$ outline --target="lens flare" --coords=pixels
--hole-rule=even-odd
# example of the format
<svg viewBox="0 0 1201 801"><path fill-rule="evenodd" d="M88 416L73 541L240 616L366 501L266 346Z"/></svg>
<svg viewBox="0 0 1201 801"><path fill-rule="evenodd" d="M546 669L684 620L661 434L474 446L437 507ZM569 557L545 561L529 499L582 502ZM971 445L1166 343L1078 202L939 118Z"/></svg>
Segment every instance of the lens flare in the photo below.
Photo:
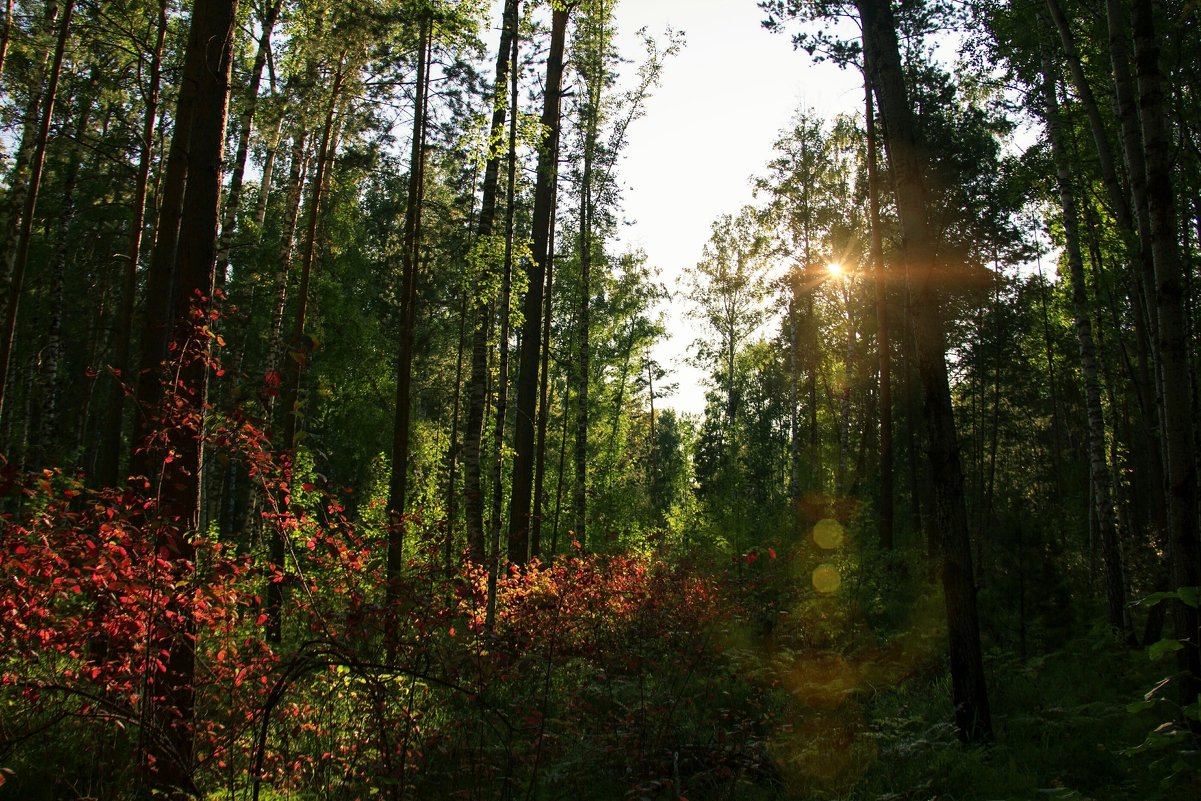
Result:
<svg viewBox="0 0 1201 801"><path fill-rule="evenodd" d="M826 518L819 521L813 529L813 540L821 549L832 550L841 547L844 541L844 529L838 521L830 518Z"/></svg>
<svg viewBox="0 0 1201 801"><path fill-rule="evenodd" d="M812 574L812 583L815 589L820 593L827 594L835 592L839 587L841 582L841 578L837 569L831 565L827 564L823 564L815 568Z"/></svg>

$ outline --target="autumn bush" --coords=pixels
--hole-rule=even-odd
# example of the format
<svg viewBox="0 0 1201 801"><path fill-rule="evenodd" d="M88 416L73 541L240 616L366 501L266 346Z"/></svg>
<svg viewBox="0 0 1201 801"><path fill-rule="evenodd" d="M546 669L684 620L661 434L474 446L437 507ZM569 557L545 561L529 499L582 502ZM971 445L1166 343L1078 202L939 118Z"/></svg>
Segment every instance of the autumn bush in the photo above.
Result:
<svg viewBox="0 0 1201 801"><path fill-rule="evenodd" d="M159 688L170 668L162 642L195 635L195 785L203 793L233 798L270 792L314 798L358 798L371 794L464 797L533 788L599 798L634 791L648 797L671 797L682 776L718 783L753 763L730 756L749 731L719 699L741 684L721 661L720 621L723 616L716 581L684 560L582 553L511 569L497 581L494 622L488 625L487 569L467 563L448 575L441 561L440 531L419 528L396 606L383 607L384 542L351 523L338 493L307 484L292 488L287 468L274 462L247 421L227 420L210 428L211 447L236 450L260 485L264 509L260 524L285 531L290 552L286 571L272 571L252 536L226 543L209 531L195 535L196 560L183 581L164 552L152 485L135 481L128 489L89 488L81 477L50 471L27 476L8 469L0 550L0 702L4 708L1 758L8 786L27 796L120 798L136 793L156 771L152 747L168 698ZM272 645L265 635L264 591L270 581L287 587L282 643ZM271 502L292 492L304 500L281 510Z"/></svg>

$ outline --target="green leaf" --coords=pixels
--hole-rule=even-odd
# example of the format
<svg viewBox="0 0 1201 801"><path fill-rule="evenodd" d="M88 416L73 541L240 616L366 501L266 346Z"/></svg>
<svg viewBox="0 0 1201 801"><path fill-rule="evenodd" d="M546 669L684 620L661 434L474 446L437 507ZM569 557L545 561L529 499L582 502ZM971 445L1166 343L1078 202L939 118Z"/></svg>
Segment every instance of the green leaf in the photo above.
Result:
<svg viewBox="0 0 1201 801"><path fill-rule="evenodd" d="M1159 661L1165 654L1181 650L1183 646L1179 640L1173 639L1163 639L1149 646L1147 650L1148 656L1152 661Z"/></svg>
<svg viewBox="0 0 1201 801"><path fill-rule="evenodd" d="M1155 700L1146 700L1132 703L1127 705L1126 710L1128 713L1135 714L1146 710L1156 705L1157 701Z"/></svg>
<svg viewBox="0 0 1201 801"><path fill-rule="evenodd" d="M1201 603L1201 587L1191 586L1185 586L1172 591L1156 592L1138 601L1138 605L1147 606L1153 606L1165 600L1177 600L1193 608L1198 608Z"/></svg>
<svg viewBox="0 0 1201 801"><path fill-rule="evenodd" d="M1153 593L1136 602L1137 605L1144 606L1153 606L1165 600L1174 600L1179 596L1174 592L1166 591Z"/></svg>

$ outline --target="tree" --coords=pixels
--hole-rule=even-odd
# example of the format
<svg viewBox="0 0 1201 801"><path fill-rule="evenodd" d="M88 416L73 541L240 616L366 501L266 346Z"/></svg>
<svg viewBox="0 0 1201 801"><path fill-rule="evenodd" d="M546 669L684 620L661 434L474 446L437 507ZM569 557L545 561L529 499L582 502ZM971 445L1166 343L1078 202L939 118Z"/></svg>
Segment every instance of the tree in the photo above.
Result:
<svg viewBox="0 0 1201 801"><path fill-rule="evenodd" d="M58 23L59 31L41 109L30 169L15 252L10 259L6 253L6 270L9 280L3 327L0 331L0 415L2 415L9 382L10 361L12 353L19 306L29 257L34 221L50 129L74 7L74 0L67 0Z"/></svg>
<svg viewBox="0 0 1201 801"><path fill-rule="evenodd" d="M1063 224L1081 366L1084 382L1088 424L1088 441L1093 499L1102 541L1105 562L1109 623L1119 638L1128 646L1137 646L1126 598L1125 575L1112 498L1110 472L1105 451L1106 428L1103 413L1095 344L1087 296L1079 232L1078 211L1069 158L1065 127L1061 119L1057 96L1056 73L1049 54L1044 53L1044 70L1045 116L1056 167L1056 174L1063 216Z"/></svg>
<svg viewBox="0 0 1201 801"><path fill-rule="evenodd" d="M481 474L481 460L488 373L488 358L487 345L493 317L493 303L490 292L476 292L472 306L471 368L468 393L468 407L464 449L465 472L464 485L468 552L473 561L482 561L485 551L483 516L484 501ZM498 48L492 103L493 108L489 131L488 157L485 168L482 190L482 201L476 229L477 238L474 258L481 260L488 258L493 250L493 234L501 152L497 145L503 134L508 101L517 102L512 91L502 91L510 78L516 83L516 78L509 66L517 33L519 0L507 0L503 14L501 36ZM478 263L475 269L490 270L491 264Z"/></svg>
<svg viewBox="0 0 1201 801"><path fill-rule="evenodd" d="M389 531L387 569L389 606L398 601L398 578L402 567L409 453L410 445L411 387L415 322L417 311L417 272L421 246L421 207L424 187L426 119L429 90L429 65L432 49L431 31L433 20L429 14L422 14L419 20L418 54L406 211L402 239L401 329L398 343L396 392L391 471L388 497Z"/></svg>
<svg viewBox="0 0 1201 801"><path fill-rule="evenodd" d="M186 588L195 562L194 536L199 522L202 470L203 412L207 397L210 341L204 334L215 278L217 224L226 115L238 0L194 0L184 66L184 89L180 94L171 146L171 162L178 172L187 176L186 190L180 192L179 225L170 253L156 252L155 264L170 271L174 286L165 322L172 329L172 352L180 361L172 395L179 394L192 411L185 421L168 429L168 444L147 448L143 465L161 464L154 483L161 488L156 511L160 522L160 552L169 560L176 585ZM157 772L155 782L180 797L194 793L193 781L195 629L186 589L167 604L175 616L164 642L156 643L166 654L163 674L155 678L154 723L161 733L148 753ZM149 369L157 383L160 367L155 364ZM162 399L161 389L151 396ZM143 411L156 414L155 407Z"/></svg>
<svg viewBox="0 0 1201 801"><path fill-rule="evenodd" d="M904 82L891 0L857 0L856 5L863 27L863 43L885 126L884 140L894 184L907 273L916 296L912 310L924 400L924 415L929 438L929 461L939 527L943 533L941 571L949 633L953 700L958 736L971 743L992 738L992 724L980 644L978 616L962 474L945 357L946 345L937 279L941 272L929 227L922 150Z"/></svg>
<svg viewBox="0 0 1201 801"><path fill-rule="evenodd" d="M539 369L541 318L545 280L545 272L550 256L549 248L557 172L563 59L569 8L555 8L552 17L551 47L548 56L542 116L543 133L538 152L538 165L532 224L532 259L529 266L528 285L523 305L523 323L517 390L513 477L508 544L508 560L523 565L529 556L529 536L534 457L536 407Z"/></svg>
<svg viewBox="0 0 1201 801"><path fill-rule="evenodd" d="M762 280L767 267L765 237L758 227L752 209L744 208L737 217L725 215L713 223L711 236L693 278L690 295L696 306L695 315L718 336L714 344L699 339L695 344L698 359L712 367L718 376L717 381L725 395L724 413L727 423L733 424L739 405L739 389L736 378L736 358L740 349L765 319L766 283Z"/></svg>

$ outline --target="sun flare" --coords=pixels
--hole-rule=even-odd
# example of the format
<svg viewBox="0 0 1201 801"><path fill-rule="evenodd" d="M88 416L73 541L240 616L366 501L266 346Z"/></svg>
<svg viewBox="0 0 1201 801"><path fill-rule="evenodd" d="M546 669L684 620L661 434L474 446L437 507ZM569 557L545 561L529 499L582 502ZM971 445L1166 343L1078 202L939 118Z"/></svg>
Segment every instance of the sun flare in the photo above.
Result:
<svg viewBox="0 0 1201 801"><path fill-rule="evenodd" d="M827 264L827 270L831 277L836 278L842 278L846 277L846 268L840 262L832 261Z"/></svg>

